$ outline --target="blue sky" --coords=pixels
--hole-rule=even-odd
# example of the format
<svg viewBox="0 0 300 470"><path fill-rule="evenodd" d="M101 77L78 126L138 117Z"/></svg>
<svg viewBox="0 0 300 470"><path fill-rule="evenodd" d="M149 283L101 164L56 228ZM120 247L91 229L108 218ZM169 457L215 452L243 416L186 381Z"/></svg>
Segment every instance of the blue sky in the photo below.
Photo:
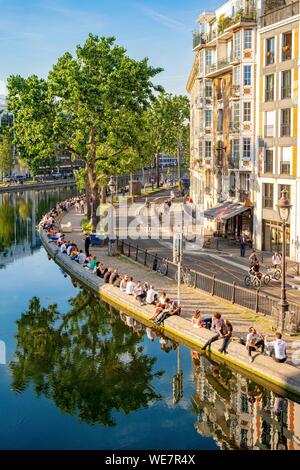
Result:
<svg viewBox="0 0 300 470"><path fill-rule="evenodd" d="M138 59L149 57L151 65L163 67L165 71L159 76L159 81L169 93L185 93L185 86L193 59L192 46L192 33L196 26L197 16L204 10L213 9L222 2L215 0L208 2L204 0L98 0L13 0L0 0L0 94L3 83L9 75L13 74L46 76L52 65L66 50L73 52L77 44L83 43L89 32L102 36L114 35L118 43L126 48L129 55Z"/></svg>

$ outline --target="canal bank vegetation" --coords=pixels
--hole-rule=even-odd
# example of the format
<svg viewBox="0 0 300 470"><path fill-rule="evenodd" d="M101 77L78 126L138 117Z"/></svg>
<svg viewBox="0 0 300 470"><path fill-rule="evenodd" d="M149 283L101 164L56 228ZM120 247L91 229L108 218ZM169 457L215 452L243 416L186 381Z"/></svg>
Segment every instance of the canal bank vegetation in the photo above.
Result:
<svg viewBox="0 0 300 470"><path fill-rule="evenodd" d="M161 86L153 82L163 69L152 67L147 59L135 60L129 57L124 48L116 44L115 39L111 37L103 38L90 34L85 43L77 47L74 55L67 52L58 59L45 80L33 75L25 79L19 75L8 77L8 108L15 116L13 124L14 142L17 146L19 155L26 160L32 174L36 174L40 167L53 163L59 149L70 153L84 162L84 166L76 175L80 189L87 189L88 215L95 229L97 222L97 211L100 201L105 202L107 184L110 176L127 174L151 163L153 156L157 150L176 153L178 142L189 136L188 128L189 104L187 97L175 97L165 94Z"/></svg>

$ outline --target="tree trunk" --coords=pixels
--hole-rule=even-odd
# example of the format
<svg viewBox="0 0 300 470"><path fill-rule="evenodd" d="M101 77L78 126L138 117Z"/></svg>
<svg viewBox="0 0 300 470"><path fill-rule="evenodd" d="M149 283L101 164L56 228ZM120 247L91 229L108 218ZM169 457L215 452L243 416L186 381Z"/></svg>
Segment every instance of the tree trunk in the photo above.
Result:
<svg viewBox="0 0 300 470"><path fill-rule="evenodd" d="M98 223L99 222L99 218L97 215L97 210L100 202L99 199L99 189L98 191L96 176L93 169L90 165L87 165L88 182L89 188L89 200L91 208L91 213L90 220L92 225L93 231L95 231Z"/></svg>
<svg viewBox="0 0 300 470"><path fill-rule="evenodd" d="M91 209L90 194L89 185L87 181L86 186L86 195L87 211L87 219L90 220L91 218Z"/></svg>

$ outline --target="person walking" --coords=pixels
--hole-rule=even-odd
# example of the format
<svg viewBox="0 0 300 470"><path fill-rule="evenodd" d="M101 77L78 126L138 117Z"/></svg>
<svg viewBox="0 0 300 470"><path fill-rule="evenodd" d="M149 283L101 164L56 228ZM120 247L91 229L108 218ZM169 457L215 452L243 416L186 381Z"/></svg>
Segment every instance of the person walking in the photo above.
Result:
<svg viewBox="0 0 300 470"><path fill-rule="evenodd" d="M90 255L89 250L91 243L90 235L88 234L86 234L84 240L85 247L85 251L86 257L89 257Z"/></svg>
<svg viewBox="0 0 300 470"><path fill-rule="evenodd" d="M246 243L245 236L242 234L240 238L240 255L241 257L245 257Z"/></svg>

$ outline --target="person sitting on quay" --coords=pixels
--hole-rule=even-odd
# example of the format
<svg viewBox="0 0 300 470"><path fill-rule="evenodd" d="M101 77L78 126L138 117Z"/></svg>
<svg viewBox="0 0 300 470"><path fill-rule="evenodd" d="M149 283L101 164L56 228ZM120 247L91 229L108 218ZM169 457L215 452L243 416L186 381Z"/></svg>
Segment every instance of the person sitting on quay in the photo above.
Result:
<svg viewBox="0 0 300 470"><path fill-rule="evenodd" d="M67 249L67 254L70 258L71 255L71 252L73 249L75 245L74 246L74 241L70 241L70 242Z"/></svg>
<svg viewBox="0 0 300 470"><path fill-rule="evenodd" d="M119 277L118 271L116 268L111 274L109 278L109 284L114 285L114 284L117 280Z"/></svg>
<svg viewBox="0 0 300 470"><path fill-rule="evenodd" d="M147 289L146 300L146 304L153 305L155 305L157 301L158 297L158 294L153 285L152 284L148 290Z"/></svg>
<svg viewBox="0 0 300 470"><path fill-rule="evenodd" d="M202 319L200 310L196 310L193 315L192 318L192 323L194 327L199 328L204 328L211 329L212 319L211 317L204 318Z"/></svg>
<svg viewBox="0 0 300 470"><path fill-rule="evenodd" d="M91 271L95 271L94 270L96 266L97 260L96 256L92 256L90 262L88 266Z"/></svg>
<svg viewBox="0 0 300 470"><path fill-rule="evenodd" d="M128 276L126 275L124 275L123 278L120 283L120 290L125 293L126 292L126 288L128 280Z"/></svg>
<svg viewBox="0 0 300 470"><path fill-rule="evenodd" d="M177 301L169 301L165 309L159 314L157 318L154 322L157 324L161 324L162 323L169 317L175 315L180 315L181 311L181 307L179 306Z"/></svg>
<svg viewBox="0 0 300 470"><path fill-rule="evenodd" d="M134 291L134 289L136 285L133 281L133 277L131 275L128 279L128 281L126 287L126 294L128 295L132 295Z"/></svg>
<svg viewBox="0 0 300 470"><path fill-rule="evenodd" d="M82 266L84 265L86 258L85 253L84 255L83 250L79 250L79 251L76 261Z"/></svg>
<svg viewBox="0 0 300 470"><path fill-rule="evenodd" d="M233 330L232 324L230 323L228 319L225 319L224 321L224 325L222 330L223 338L223 342L221 347L219 350L220 353L227 354L227 349L230 342L232 336Z"/></svg>
<svg viewBox="0 0 300 470"><path fill-rule="evenodd" d="M224 337L223 332L224 325L224 321L221 317L221 315L219 312L215 312L213 316L212 327L215 334L212 338L205 343L205 345L200 349L205 350L208 346L210 350L210 348L211 344L216 341Z"/></svg>
<svg viewBox="0 0 300 470"><path fill-rule="evenodd" d="M103 278L105 284L106 282L108 285L112 272L113 274L113 270L112 268L108 268L108 269L105 274Z"/></svg>
<svg viewBox="0 0 300 470"><path fill-rule="evenodd" d="M135 299L139 301L141 306L145 305L145 301L146 293L141 282L139 281L138 281L133 291L133 292Z"/></svg>
<svg viewBox="0 0 300 470"><path fill-rule="evenodd" d="M257 332L255 328L250 326L246 341L246 347L248 351L249 358L249 362L252 363L253 361L252 352L261 349L261 352L264 353L265 344L264 341L264 336Z"/></svg>
<svg viewBox="0 0 300 470"><path fill-rule="evenodd" d="M116 287L120 288L120 285L122 281L124 276L120 275L118 275L118 276L114 282L113 284L115 288Z"/></svg>
<svg viewBox="0 0 300 470"><path fill-rule="evenodd" d="M267 341L267 336L265 336L265 341L267 348L268 348L270 357L274 357L274 360L279 363L283 363L286 362L287 358L287 351L286 353L287 346L287 342L282 339L282 335L280 332L276 332L275 335L275 340L271 341Z"/></svg>
<svg viewBox="0 0 300 470"><path fill-rule="evenodd" d="M97 266L96 275L99 277L103 279L104 277L104 276L108 270L108 268L103 264L105 263L101 263Z"/></svg>
<svg viewBox="0 0 300 470"><path fill-rule="evenodd" d="M164 295L160 295L158 303L156 305L155 312L153 316L149 319L155 321L160 314L168 307L169 307L170 302L171 302L169 298L164 298L165 292L160 294L164 294Z"/></svg>
<svg viewBox="0 0 300 470"><path fill-rule="evenodd" d="M79 250L77 245L74 245L71 251L70 256L71 260L76 261L79 254Z"/></svg>

